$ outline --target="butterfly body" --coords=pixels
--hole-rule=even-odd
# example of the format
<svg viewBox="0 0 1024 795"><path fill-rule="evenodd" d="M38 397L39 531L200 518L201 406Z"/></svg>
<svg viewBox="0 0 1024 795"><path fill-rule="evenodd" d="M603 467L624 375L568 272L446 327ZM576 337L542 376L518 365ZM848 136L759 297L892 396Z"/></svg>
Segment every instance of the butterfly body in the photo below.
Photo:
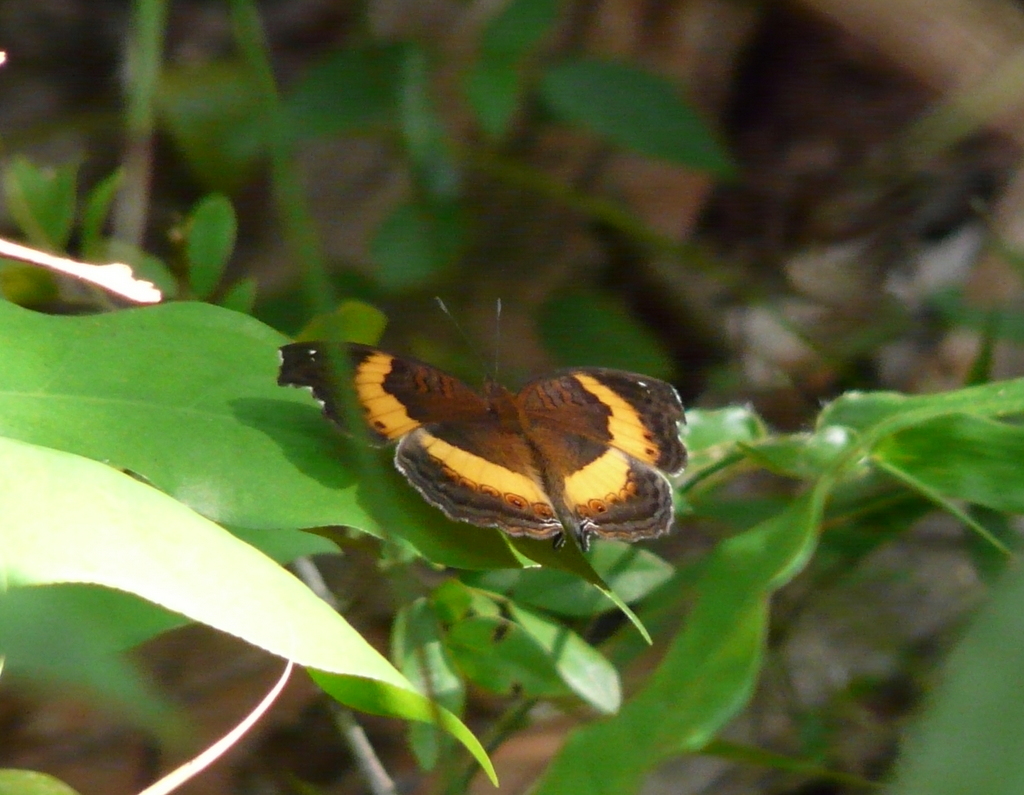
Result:
<svg viewBox="0 0 1024 795"><path fill-rule="evenodd" d="M348 355L357 400L373 433L382 441L396 441L395 465L425 499L451 518L482 526L495 526L512 535L561 541L567 528L585 550L592 535L629 541L661 535L669 529L673 517L671 488L665 476L682 470L686 457L677 426L684 421L682 406L674 389L666 383L635 374L597 368L568 370L531 381L515 394L489 378L481 395L447 373L424 363L357 344L294 343L283 347L279 384L310 387L328 418L340 423L342 413L333 360Z"/></svg>

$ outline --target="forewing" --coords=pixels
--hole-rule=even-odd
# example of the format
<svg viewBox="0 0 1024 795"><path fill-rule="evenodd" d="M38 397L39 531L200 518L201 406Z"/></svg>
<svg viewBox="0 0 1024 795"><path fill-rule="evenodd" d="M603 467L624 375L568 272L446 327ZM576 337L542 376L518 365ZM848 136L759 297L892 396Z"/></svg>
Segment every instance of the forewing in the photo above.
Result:
<svg viewBox="0 0 1024 795"><path fill-rule="evenodd" d="M616 448L637 460L669 474L679 473L686 464L686 450L680 438L679 424L685 421L682 404L674 387L660 380L621 371L590 368L567 371L528 383L520 392L518 398L523 411L527 430L538 427L557 430Z"/></svg>
<svg viewBox="0 0 1024 795"><path fill-rule="evenodd" d="M382 440L396 440L424 424L445 421L478 421L487 415L487 406L483 398L453 376L418 360L395 356L371 347L353 343L297 342L281 347L282 360L278 384L310 388L329 419L343 426L343 378L352 377L357 400L372 431Z"/></svg>

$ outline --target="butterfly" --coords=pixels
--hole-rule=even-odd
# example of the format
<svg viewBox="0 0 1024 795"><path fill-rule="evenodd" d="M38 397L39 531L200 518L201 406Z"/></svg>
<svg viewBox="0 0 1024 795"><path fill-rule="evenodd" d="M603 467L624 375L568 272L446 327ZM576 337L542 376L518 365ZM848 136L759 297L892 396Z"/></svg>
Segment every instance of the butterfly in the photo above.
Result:
<svg viewBox="0 0 1024 795"><path fill-rule="evenodd" d="M450 374L423 362L354 343L298 342L282 346L278 385L309 388L328 419L343 427L344 404L337 373L351 373L355 397L376 440L397 443L394 464L425 499L452 519L502 530L510 535L552 540L558 548L570 531L583 551L594 537L632 541L666 534L673 521L672 489L667 477L683 471L687 455L679 434L685 411L676 390L667 382L627 372L595 368L569 369L530 381L516 394L488 378L481 395ZM334 361L347 355L349 365L338 368Z"/></svg>

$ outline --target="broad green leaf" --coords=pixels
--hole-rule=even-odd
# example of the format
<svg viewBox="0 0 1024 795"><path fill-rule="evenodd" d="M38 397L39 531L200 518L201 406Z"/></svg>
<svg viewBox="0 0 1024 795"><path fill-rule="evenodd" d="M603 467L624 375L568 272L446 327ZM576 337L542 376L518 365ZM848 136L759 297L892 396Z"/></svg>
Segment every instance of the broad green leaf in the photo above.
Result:
<svg viewBox="0 0 1024 795"><path fill-rule="evenodd" d="M7 164L3 176L3 188L7 209L23 233L32 245L56 253L64 251L70 236L75 216L78 163L71 163L57 168L37 167L24 155L14 155Z"/></svg>
<svg viewBox="0 0 1024 795"><path fill-rule="evenodd" d="M208 299L220 282L235 244L237 221L233 207L229 199L222 194L214 193L205 197L197 203L186 220L185 227L186 242L185 251L189 268L188 273L193 292L202 299Z"/></svg>
<svg viewBox="0 0 1024 795"><path fill-rule="evenodd" d="M577 575L594 586L608 599L623 612L648 644L652 642L649 633L632 609L625 602L602 578L593 568L590 562L574 542L569 541L556 550L549 541L520 537L509 540L516 553L520 555L522 564L529 566L531 562Z"/></svg>
<svg viewBox="0 0 1024 795"><path fill-rule="evenodd" d="M849 392L829 404L818 417L817 428L833 425L846 426L864 432L870 431L870 437L880 439L896 431L939 417L958 413L984 417L994 417L1024 414L1024 378L971 387L944 393L910 396L889 392Z"/></svg>
<svg viewBox="0 0 1024 795"><path fill-rule="evenodd" d="M597 711L606 714L616 713L621 703L621 687L618 673L611 663L577 634L559 623L512 603L509 607L509 612L515 621L544 651L552 663L558 675L568 688Z"/></svg>
<svg viewBox="0 0 1024 795"><path fill-rule="evenodd" d="M677 87L665 78L628 64L594 59L567 60L548 69L540 84L541 96L555 115L565 121L583 126L612 143L651 156L721 175L729 175L734 169L728 155Z"/></svg>
<svg viewBox="0 0 1024 795"><path fill-rule="evenodd" d="M229 526L228 530L236 537L254 547L275 561L282 564L290 563L300 557L322 554L337 554L337 547L329 540L319 535L305 531L281 528L265 529L255 529Z"/></svg>
<svg viewBox="0 0 1024 795"><path fill-rule="evenodd" d="M570 792L616 795L638 791L646 772L674 754L700 749L744 706L752 691L760 667L767 627L770 593L793 577L803 566L813 550L825 492L821 490L795 501L789 508L751 530L722 542L709 560L697 585L698 601L681 631L644 687L624 705L617 716L589 724L573 732L534 790L539 795Z"/></svg>
<svg viewBox="0 0 1024 795"><path fill-rule="evenodd" d="M0 792L4 795L78 795L77 791L55 778L46 774L28 770L8 769L0 769Z"/></svg>
<svg viewBox="0 0 1024 795"><path fill-rule="evenodd" d="M1018 426L967 415L952 415L935 419L903 430L883 440L874 450L875 459L903 472L947 498L966 501L1001 511L1016 513L1024 513L1024 430Z"/></svg>
<svg viewBox="0 0 1024 795"><path fill-rule="evenodd" d="M298 664L325 672L345 696L348 705L413 720L430 720L436 714L446 728L456 734L485 766L489 765L481 747L453 716L436 708L337 614L296 578L262 554L170 497L104 464L65 452L0 438L0 502L5 508L5 522L0 526L3 578L14 587L58 583L89 583L125 591L237 637Z"/></svg>
<svg viewBox="0 0 1024 795"><path fill-rule="evenodd" d="M848 427L854 430L864 430L913 407L906 402L912 399L907 396L893 392L872 392L852 391L844 394L826 406L816 420L816 427L820 428L829 426Z"/></svg>
<svg viewBox="0 0 1024 795"><path fill-rule="evenodd" d="M6 352L0 365L0 434L88 456L132 472L215 521L254 529L291 528L344 522L374 532L374 524L359 506L342 444L326 433L317 405L301 392L276 386L277 348L287 340L275 331L243 315L200 303L178 303L85 317L48 317L0 302L0 343Z"/></svg>
<svg viewBox="0 0 1024 795"><path fill-rule="evenodd" d="M546 347L555 354L560 363L569 366L585 365L615 368L636 372L662 379L670 379L674 372L674 365L670 356L653 332L641 323L615 298L598 292L581 290L554 297L543 305L538 319L540 335Z"/></svg>
<svg viewBox="0 0 1024 795"><path fill-rule="evenodd" d="M80 230L82 255L87 259L95 260L104 254L102 247L103 230L112 204L123 181L124 172L120 167L98 183L89 193L84 204Z"/></svg>
<svg viewBox="0 0 1024 795"><path fill-rule="evenodd" d="M465 575L464 580L473 586L501 593L518 603L542 609L559 615L571 617L586 617L608 611L613 606L604 594L589 582L567 572L546 568L500 570ZM673 566L640 546L608 541L596 542L588 558L595 571L625 603L634 603L669 580L673 573Z"/></svg>
<svg viewBox="0 0 1024 795"><path fill-rule="evenodd" d="M503 57L512 60L518 60L528 55L551 30L557 20L559 11L559 0L509 0L489 22L483 32L479 45L482 57L489 58Z"/></svg>
<svg viewBox="0 0 1024 795"><path fill-rule="evenodd" d="M895 783L886 790L894 795L960 795L964 793L984 793L988 795L1014 795L1024 790L1024 760L1015 741L1024 731L1024 701L1020 697L1020 672L1024 667L1024 584L1020 567L1012 567L946 663L942 681L927 710L920 717L900 755Z"/></svg>
<svg viewBox="0 0 1024 795"><path fill-rule="evenodd" d="M371 244L371 256L377 267L374 273L381 286L390 291L399 291L417 288L437 279L453 265L465 246L466 231L461 210L456 204L427 204L420 202L399 204L377 229Z"/></svg>
<svg viewBox="0 0 1024 795"><path fill-rule="evenodd" d="M291 120L291 126L298 137L352 133L391 123L395 120L398 102L400 73L406 45L368 45L340 49L309 69L284 100L286 110Z"/></svg>
<svg viewBox="0 0 1024 795"><path fill-rule="evenodd" d="M499 139L505 135L521 100L521 74L517 64L499 60L478 60L463 79L463 92L476 117L477 123L491 139Z"/></svg>
<svg viewBox="0 0 1024 795"><path fill-rule="evenodd" d="M1010 557L990 542L988 538L975 533L970 533L965 536L965 544L981 580L987 584L992 584L1016 561L1016 554ZM969 516L985 529L988 535L996 539L1008 550L1018 553L1022 544L1021 536L1011 516L982 506L974 505L969 508Z"/></svg>

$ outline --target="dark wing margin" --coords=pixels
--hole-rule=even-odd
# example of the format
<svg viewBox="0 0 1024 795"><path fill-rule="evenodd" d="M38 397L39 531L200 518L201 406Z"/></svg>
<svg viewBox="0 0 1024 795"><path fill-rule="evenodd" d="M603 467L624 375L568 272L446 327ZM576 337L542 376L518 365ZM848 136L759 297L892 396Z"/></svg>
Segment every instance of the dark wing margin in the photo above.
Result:
<svg viewBox="0 0 1024 795"><path fill-rule="evenodd" d="M344 427L343 416L341 378L346 376L344 364L339 365L334 357L343 353L343 347L320 342L296 342L284 345L279 349L280 365L277 381L279 386L290 386L309 389L314 397L320 404L326 417L340 426Z"/></svg>

